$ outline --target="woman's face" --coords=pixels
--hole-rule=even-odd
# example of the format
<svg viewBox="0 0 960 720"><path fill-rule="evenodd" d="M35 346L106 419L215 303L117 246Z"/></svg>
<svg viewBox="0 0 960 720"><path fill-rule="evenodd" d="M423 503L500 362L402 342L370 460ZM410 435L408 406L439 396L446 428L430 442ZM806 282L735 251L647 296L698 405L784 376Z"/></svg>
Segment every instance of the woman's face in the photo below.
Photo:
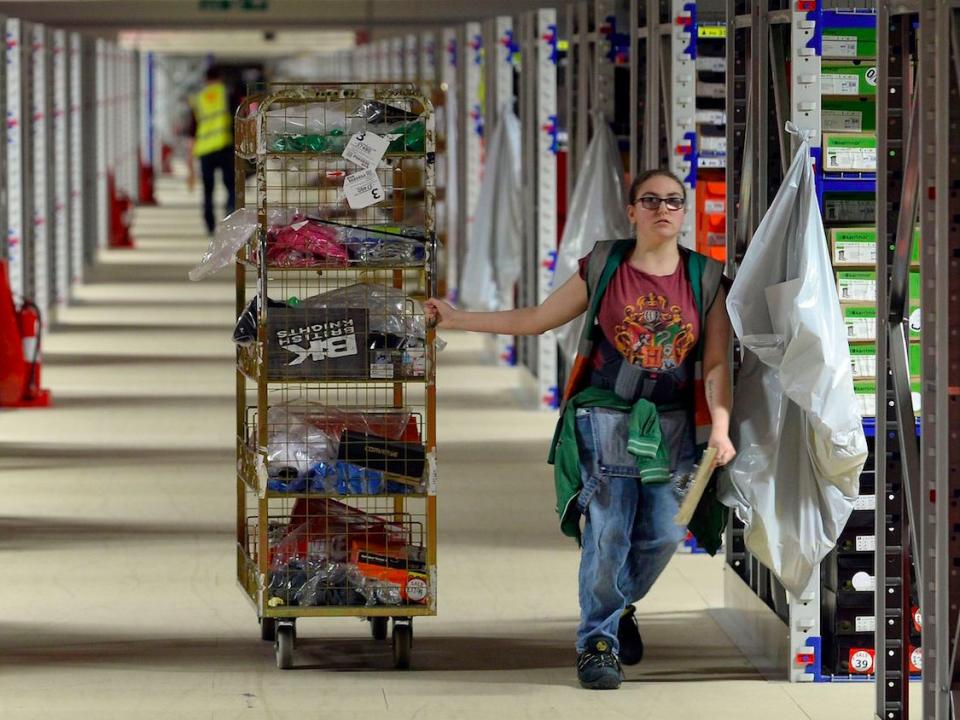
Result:
<svg viewBox="0 0 960 720"><path fill-rule="evenodd" d="M634 203L628 206L627 212L630 222L636 226L637 237L652 240L675 240L679 235L685 216L685 206L675 210L670 209L666 202L659 202L653 210L644 206L644 197L649 206L656 203L652 198L677 202L682 202L684 195L683 190L674 179L664 176L654 176L645 181L637 190Z"/></svg>

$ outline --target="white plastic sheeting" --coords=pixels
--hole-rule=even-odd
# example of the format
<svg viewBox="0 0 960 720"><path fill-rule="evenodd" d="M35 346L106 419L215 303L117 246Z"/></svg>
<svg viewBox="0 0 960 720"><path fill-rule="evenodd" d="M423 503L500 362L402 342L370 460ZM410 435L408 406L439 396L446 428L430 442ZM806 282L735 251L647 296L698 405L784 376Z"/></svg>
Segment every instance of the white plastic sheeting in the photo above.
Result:
<svg viewBox="0 0 960 720"><path fill-rule="evenodd" d="M578 271L578 260L590 252L597 241L628 237L633 235L626 213L626 195L623 180L622 162L617 150L617 141L607 122L601 117L597 117L597 130L587 148L582 168L577 178L570 202L555 268L553 287L558 288ZM584 319L582 315L555 331L561 348L569 363L573 360Z"/></svg>
<svg viewBox="0 0 960 720"><path fill-rule="evenodd" d="M786 589L799 596L821 560L833 548L852 511L859 488L859 476L868 453L854 391L848 346L817 199L809 145L804 137L776 197L752 239L727 300L731 322L743 346L743 360L734 397L731 434L738 453L721 482L720 497L745 524L745 548L777 576ZM798 137L801 132L788 122L787 130Z"/></svg>
<svg viewBox="0 0 960 720"><path fill-rule="evenodd" d="M472 310L494 311L513 307L515 285L521 273L523 220L521 212L521 129L519 119L511 109L503 109L487 147L486 161L473 224L467 239L467 248L460 290L460 302Z"/></svg>

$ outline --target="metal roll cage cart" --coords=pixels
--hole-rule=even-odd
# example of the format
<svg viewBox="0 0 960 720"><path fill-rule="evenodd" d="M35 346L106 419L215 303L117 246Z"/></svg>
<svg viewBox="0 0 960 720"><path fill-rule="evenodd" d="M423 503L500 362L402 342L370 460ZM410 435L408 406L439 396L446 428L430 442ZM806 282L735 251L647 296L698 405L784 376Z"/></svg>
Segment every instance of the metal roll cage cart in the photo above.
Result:
<svg viewBox="0 0 960 720"><path fill-rule="evenodd" d="M262 639L274 641L277 666L292 667L297 620L307 617L354 616L369 621L373 638L383 640L392 617L393 660L397 668L410 667L413 617L436 615L437 583L435 330L427 328L422 302L436 293L434 116L430 102L413 83L271 84L244 102L237 114L235 135L238 207L250 207L245 173L253 170L258 228L237 255L236 306L238 317L246 310L256 328L237 349L237 570L239 583L258 612Z"/></svg>

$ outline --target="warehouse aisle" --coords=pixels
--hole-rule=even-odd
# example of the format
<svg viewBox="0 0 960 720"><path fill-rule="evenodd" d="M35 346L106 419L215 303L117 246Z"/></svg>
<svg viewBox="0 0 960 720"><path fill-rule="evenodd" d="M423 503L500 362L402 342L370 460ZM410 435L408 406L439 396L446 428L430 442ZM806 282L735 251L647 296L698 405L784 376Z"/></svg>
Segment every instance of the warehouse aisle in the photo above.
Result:
<svg viewBox="0 0 960 720"><path fill-rule="evenodd" d="M0 588L0 716L6 718L296 718L317 717L464 718L673 718L827 720L871 715L873 686L800 686L763 681L712 619L721 599L719 559L679 556L638 612L648 651L644 664L627 670L627 681L618 693L589 693L576 687L572 641L577 615L577 550L555 527L551 469L543 462L554 416L520 409L515 372L485 365L482 339L453 333L440 359L440 616L416 621L412 672L392 671L388 645L371 641L366 625L351 619L302 621L294 671L276 671L272 646L260 641L254 612L234 583L234 547L232 275L227 272L193 285L185 277L205 249L199 211L178 180L164 180L159 189L164 206L137 210L136 250L107 252L45 342L45 384L55 392L54 409L0 413L0 552L5 573Z"/></svg>

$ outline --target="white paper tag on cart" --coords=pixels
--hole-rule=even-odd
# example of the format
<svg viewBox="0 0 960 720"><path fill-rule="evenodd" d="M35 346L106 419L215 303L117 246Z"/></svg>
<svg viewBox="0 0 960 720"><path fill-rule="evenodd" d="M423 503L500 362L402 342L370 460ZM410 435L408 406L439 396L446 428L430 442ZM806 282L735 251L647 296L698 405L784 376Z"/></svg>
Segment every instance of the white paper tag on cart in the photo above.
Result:
<svg viewBox="0 0 960 720"><path fill-rule="evenodd" d="M380 202L384 199L384 191L375 169L367 169L347 176L344 181L344 194L351 209L362 209Z"/></svg>
<svg viewBox="0 0 960 720"><path fill-rule="evenodd" d="M427 494L434 497L437 493L438 476L436 451L434 450L427 454L428 466L428 475Z"/></svg>
<svg viewBox="0 0 960 720"><path fill-rule="evenodd" d="M368 131L362 131L353 135L342 154L343 158L352 162L365 169L375 168L385 154L390 143L389 139Z"/></svg>

